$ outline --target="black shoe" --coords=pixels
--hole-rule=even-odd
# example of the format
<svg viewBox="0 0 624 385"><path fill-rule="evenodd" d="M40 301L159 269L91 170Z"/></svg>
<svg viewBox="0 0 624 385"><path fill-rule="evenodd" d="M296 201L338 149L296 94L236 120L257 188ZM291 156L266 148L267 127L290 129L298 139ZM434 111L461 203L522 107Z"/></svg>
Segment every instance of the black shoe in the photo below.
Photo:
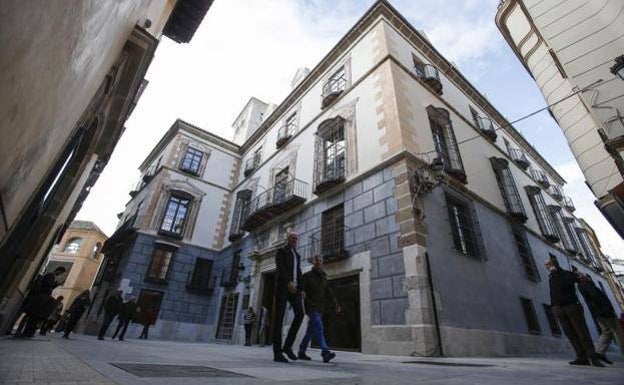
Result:
<svg viewBox="0 0 624 385"><path fill-rule="evenodd" d="M327 363L331 360L336 357L336 354L332 352L324 352L326 353L322 353L323 362L326 363Z"/></svg>
<svg viewBox="0 0 624 385"><path fill-rule="evenodd" d="M588 359L584 358L577 358L574 360L569 362L570 365L583 366L589 366L590 364Z"/></svg>
<svg viewBox="0 0 624 385"><path fill-rule="evenodd" d="M297 356L299 358L297 359L304 360L310 360L312 359L303 352L299 352Z"/></svg>
<svg viewBox="0 0 624 385"><path fill-rule="evenodd" d="M604 364L602 364L601 360L598 354L594 354L589 360L592 366L601 367L605 367Z"/></svg>
<svg viewBox="0 0 624 385"><path fill-rule="evenodd" d="M120 338L117 340L121 341L124 341L124 338Z"/></svg>
<svg viewBox="0 0 624 385"><path fill-rule="evenodd" d="M601 361L610 365L614 364L613 363L613 362L608 359L605 354L599 354L597 353L596 355Z"/></svg>
<svg viewBox="0 0 624 385"><path fill-rule="evenodd" d="M297 357L292 350L292 348L285 348L281 351L286 354L289 359L295 361L297 360Z"/></svg>
<svg viewBox="0 0 624 385"><path fill-rule="evenodd" d="M104 340L104 338L102 337L98 337L98 340Z"/></svg>
<svg viewBox="0 0 624 385"><path fill-rule="evenodd" d="M274 361L277 362L285 363L289 363L289 361L284 357L280 354L281 355L274 356Z"/></svg>

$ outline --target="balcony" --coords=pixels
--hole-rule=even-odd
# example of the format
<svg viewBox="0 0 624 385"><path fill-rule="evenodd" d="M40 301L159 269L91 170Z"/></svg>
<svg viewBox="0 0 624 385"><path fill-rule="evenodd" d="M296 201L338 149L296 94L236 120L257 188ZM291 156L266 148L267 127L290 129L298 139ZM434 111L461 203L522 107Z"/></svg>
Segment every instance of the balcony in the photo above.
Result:
<svg viewBox="0 0 624 385"><path fill-rule="evenodd" d="M129 195L133 198L136 196L145 184L142 180L138 182L137 182L135 186L130 190Z"/></svg>
<svg viewBox="0 0 624 385"><path fill-rule="evenodd" d="M203 276L199 274L195 274L195 276L192 271L188 273L188 275L186 286L187 291L197 294L204 295L211 295L214 291L216 283L217 277Z"/></svg>
<svg viewBox="0 0 624 385"><path fill-rule="evenodd" d="M259 165L261 156L260 153L256 152L252 157L245 162L244 172L243 173L245 177L249 176Z"/></svg>
<svg viewBox="0 0 624 385"><path fill-rule="evenodd" d="M340 159L337 159L335 163L331 164L322 164L314 175L314 194L318 195L345 181L345 165L344 158Z"/></svg>
<svg viewBox="0 0 624 385"><path fill-rule="evenodd" d="M496 130L496 126L492 120L488 117L483 116L479 116L475 118L478 127L487 138L494 142L497 137Z"/></svg>
<svg viewBox="0 0 624 385"><path fill-rule="evenodd" d="M334 225L328 225L323 227L323 229L313 234L309 237L310 257L317 255L319 255L323 257L325 263L337 261L345 259L349 257L349 253L346 249L345 244L345 240L352 234L349 227L342 225L338 226Z"/></svg>
<svg viewBox="0 0 624 385"><path fill-rule="evenodd" d="M509 148L510 156L515 163L520 167L525 170L530 166L530 163L528 159L522 150L513 148Z"/></svg>
<svg viewBox="0 0 624 385"><path fill-rule="evenodd" d="M290 210L306 201L308 185L303 181L296 179L277 184L273 187L261 193L251 200L242 219L241 230L250 231L262 225L268 221Z"/></svg>
<svg viewBox="0 0 624 385"><path fill-rule="evenodd" d="M571 198L566 196L564 196L563 199L563 206L569 210L573 212L575 211L575 207Z"/></svg>
<svg viewBox="0 0 624 385"><path fill-rule="evenodd" d="M229 233L228 237L228 241L231 242L235 242L243 238L245 232L239 229L239 230L234 231Z"/></svg>
<svg viewBox="0 0 624 385"><path fill-rule="evenodd" d="M323 86L322 91L322 97L321 108L325 108L329 105L335 100L343 93L346 88L346 84L347 82L344 73L341 73L340 76L330 78Z"/></svg>
<svg viewBox="0 0 624 385"><path fill-rule="evenodd" d="M282 125L278 131L278 133L276 143L276 148L278 149L282 147L289 141L292 136L293 132L295 131L295 124L293 123L286 122L283 126Z"/></svg>
<svg viewBox="0 0 624 385"><path fill-rule="evenodd" d="M429 86L438 94L442 95L442 84L440 78L438 69L434 66L430 64L418 64L415 68L415 72L420 79Z"/></svg>
<svg viewBox="0 0 624 385"><path fill-rule="evenodd" d="M156 173L156 165L149 167L143 175L142 177L142 181L147 184L148 183L149 183Z"/></svg>
<svg viewBox="0 0 624 385"><path fill-rule="evenodd" d="M563 194L562 190L559 186L552 184L548 189L548 191L552 197L558 201L561 201L563 198Z"/></svg>
<svg viewBox="0 0 624 385"><path fill-rule="evenodd" d="M549 179L544 171L536 169L531 169L531 174L534 180L544 188L547 189L550 185Z"/></svg>

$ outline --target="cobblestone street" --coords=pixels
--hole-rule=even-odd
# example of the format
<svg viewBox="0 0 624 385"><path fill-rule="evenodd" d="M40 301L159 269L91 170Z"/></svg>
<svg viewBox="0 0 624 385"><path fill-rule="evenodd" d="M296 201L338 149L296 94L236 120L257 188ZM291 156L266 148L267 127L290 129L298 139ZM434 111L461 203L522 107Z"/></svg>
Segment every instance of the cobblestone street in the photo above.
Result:
<svg viewBox="0 0 624 385"><path fill-rule="evenodd" d="M339 352L336 361L330 364L322 364L318 358L318 351L311 351L313 361L305 363L277 364L271 361L270 347L264 348L209 344L129 340L124 342L98 341L92 336L79 336L67 341L53 335L48 338L38 338L32 341L5 339L0 341L0 383L5 384L38 384L55 385L68 384L152 384L272 384L282 382L292 384L440 384L448 385L471 384L529 384L533 385L568 384L616 385L624 383L624 361L614 353L610 355L619 361L606 368L570 367L564 356L546 356L487 358L427 358L376 356Z"/></svg>

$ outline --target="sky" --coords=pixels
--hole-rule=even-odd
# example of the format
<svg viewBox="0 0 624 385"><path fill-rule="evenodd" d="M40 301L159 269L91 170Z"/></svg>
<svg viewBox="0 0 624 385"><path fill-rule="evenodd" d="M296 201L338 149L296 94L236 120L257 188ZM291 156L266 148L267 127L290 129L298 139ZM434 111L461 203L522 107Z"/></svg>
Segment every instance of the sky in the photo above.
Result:
<svg viewBox="0 0 624 385"><path fill-rule="evenodd" d="M163 36L146 76L150 83L126 124L126 129L104 171L76 218L93 221L110 236L117 226L117 213L122 212L129 198L128 192L139 180L139 165L176 119L181 119L227 138L233 137L232 123L250 97L254 96L264 101L279 104L290 92L290 82L298 67L313 68L374 2L368 0L215 0L190 44L178 44ZM544 107L545 102L538 88L502 37L494 22L498 0L396 0L391 2L417 29L422 30L443 55L455 63L462 73L511 121ZM574 159L561 130L547 112L543 112L514 125L567 181L565 191L575 202L577 216L585 218L596 231L604 252L615 258L623 258L624 243L593 204L595 199L584 183L584 178Z"/></svg>

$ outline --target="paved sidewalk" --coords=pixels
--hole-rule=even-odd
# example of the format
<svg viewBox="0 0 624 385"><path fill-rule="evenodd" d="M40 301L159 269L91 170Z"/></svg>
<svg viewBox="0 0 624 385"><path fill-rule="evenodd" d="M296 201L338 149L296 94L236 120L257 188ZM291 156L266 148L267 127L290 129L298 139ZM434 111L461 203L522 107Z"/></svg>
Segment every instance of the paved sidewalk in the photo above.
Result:
<svg viewBox="0 0 624 385"><path fill-rule="evenodd" d="M211 344L143 340L109 341L98 341L92 336L76 336L70 340L64 340L52 334L48 340L0 340L0 384L113 384L129 385L262 384L361 384L388 385L392 384L465 385L526 385L576 384L591 385L624 385L624 362L620 356L616 364L606 368L572 367L567 364L567 357L546 356L491 358L433 358L423 359L411 357L373 356L356 353L339 352L336 360L330 364L320 362L319 352L313 349L309 352L314 361L279 364L273 362L270 347L261 348Z"/></svg>

